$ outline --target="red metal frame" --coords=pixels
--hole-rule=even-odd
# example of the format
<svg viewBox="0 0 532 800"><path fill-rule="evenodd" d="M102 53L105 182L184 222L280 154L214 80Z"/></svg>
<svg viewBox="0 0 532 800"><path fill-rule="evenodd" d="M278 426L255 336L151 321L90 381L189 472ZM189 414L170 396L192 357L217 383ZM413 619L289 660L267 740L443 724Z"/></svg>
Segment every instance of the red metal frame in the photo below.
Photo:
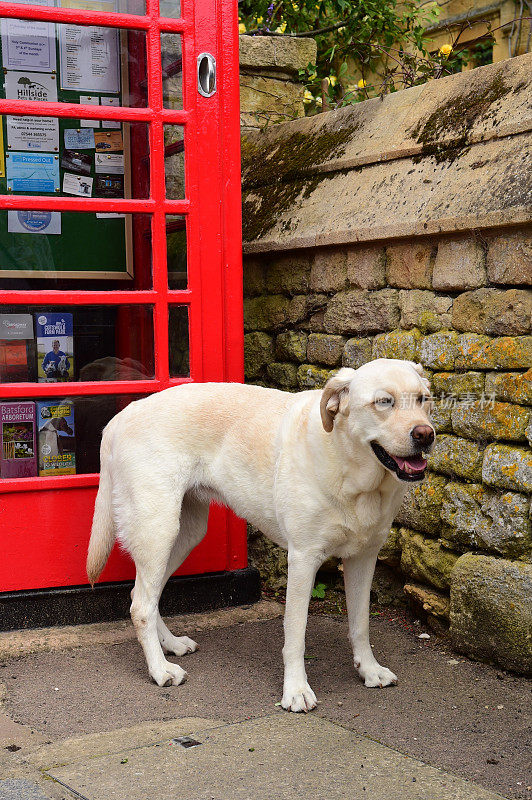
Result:
<svg viewBox="0 0 532 800"><path fill-rule="evenodd" d="M148 290L86 291L29 291L9 290L0 293L0 302L18 305L150 304L154 317L155 371L154 380L68 384L68 396L115 394L140 394L191 381L243 381L243 349L240 202L240 143L239 126L237 0L182 0L182 19L159 17L159 0L146 0L146 16L1 3L0 17L116 27L146 32L148 88L148 107L140 108L0 100L0 115L28 115L141 122L149 123L150 195L146 200L26 196L0 196L0 209L137 213L151 214L153 288ZM85 584L84 562L98 475L84 474L72 476L0 480L0 527L5 537L0 575L0 591ZM187 560L180 571L188 574L239 568L247 565L245 524L224 508L212 507L208 536ZM183 68L183 112L163 108L160 36L162 32L178 33L182 38ZM168 331L168 306L173 303L189 306L190 378L172 378L169 374ZM180 200L165 199L164 124L184 126L186 199ZM166 215L183 215L186 220L188 289L168 290L166 255ZM203 98L196 89L196 55L209 51L217 60L217 91L212 98ZM65 396L65 385L57 384L0 384L0 398L24 398ZM134 569L126 557L115 550L101 579L114 580L131 577Z"/></svg>

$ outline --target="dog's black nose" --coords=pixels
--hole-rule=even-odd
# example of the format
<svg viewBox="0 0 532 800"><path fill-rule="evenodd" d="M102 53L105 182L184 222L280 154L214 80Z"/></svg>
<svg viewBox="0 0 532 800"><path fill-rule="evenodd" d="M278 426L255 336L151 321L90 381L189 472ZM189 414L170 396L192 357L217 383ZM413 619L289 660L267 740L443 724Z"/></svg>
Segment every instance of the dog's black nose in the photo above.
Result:
<svg viewBox="0 0 532 800"><path fill-rule="evenodd" d="M422 447L429 447L433 442L435 437L433 429L427 425L420 425L413 428L411 432L411 436L416 444Z"/></svg>

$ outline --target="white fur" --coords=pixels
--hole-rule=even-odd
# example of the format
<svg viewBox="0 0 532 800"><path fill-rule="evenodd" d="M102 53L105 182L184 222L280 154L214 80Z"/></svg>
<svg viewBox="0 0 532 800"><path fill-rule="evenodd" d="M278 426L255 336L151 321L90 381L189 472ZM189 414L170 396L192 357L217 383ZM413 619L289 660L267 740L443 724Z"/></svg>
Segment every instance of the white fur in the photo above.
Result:
<svg viewBox="0 0 532 800"><path fill-rule="evenodd" d="M107 424L102 441L102 466L87 565L89 580L93 583L103 568L116 536L134 559L138 573L132 596L131 616L146 657L150 675L159 685L180 684L187 676L180 667L164 659L163 650L180 656L197 648L192 640L172 636L158 614L159 597L166 582L205 533L210 499L224 503L288 550L288 578L285 619L283 708L306 712L316 706L316 697L308 684L304 663L304 645L308 606L317 568L332 555L343 559L349 627L355 666L367 686L384 686L397 682L396 675L376 662L369 643L368 618L370 588L377 554L385 540L408 485L379 463L368 442L375 440L395 456L413 454L410 432L417 425L429 425L428 404L402 408L398 400L393 408L382 408L374 404L376 392L386 391L398 399L402 392L418 396L427 390L418 365L406 361L379 359L354 370L342 368L323 389L292 394L244 384L189 384L167 390L131 404Z"/></svg>

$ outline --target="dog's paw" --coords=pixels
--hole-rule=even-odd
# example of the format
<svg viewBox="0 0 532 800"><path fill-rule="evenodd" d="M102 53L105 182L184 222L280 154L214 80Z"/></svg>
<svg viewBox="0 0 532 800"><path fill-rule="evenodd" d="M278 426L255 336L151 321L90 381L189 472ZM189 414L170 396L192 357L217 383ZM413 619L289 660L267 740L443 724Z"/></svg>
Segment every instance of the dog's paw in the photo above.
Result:
<svg viewBox="0 0 532 800"><path fill-rule="evenodd" d="M285 686L281 703L282 707L286 710L296 712L302 712L306 713L316 707L317 701L315 694L307 682L303 684Z"/></svg>
<svg viewBox="0 0 532 800"><path fill-rule="evenodd" d="M152 679L159 687L165 687L173 685L177 686L185 682L188 676L187 672L178 665L170 662L165 662L162 668L150 673Z"/></svg>
<svg viewBox="0 0 532 800"><path fill-rule="evenodd" d="M382 688L389 685L397 685L398 679L396 675L388 669L376 663L365 666L362 663L358 668L358 672L366 687L372 688L377 687Z"/></svg>
<svg viewBox="0 0 532 800"><path fill-rule="evenodd" d="M194 652L198 649L198 644L188 637L184 636L182 637L168 636L161 640L161 644L164 652L180 657L186 654Z"/></svg>

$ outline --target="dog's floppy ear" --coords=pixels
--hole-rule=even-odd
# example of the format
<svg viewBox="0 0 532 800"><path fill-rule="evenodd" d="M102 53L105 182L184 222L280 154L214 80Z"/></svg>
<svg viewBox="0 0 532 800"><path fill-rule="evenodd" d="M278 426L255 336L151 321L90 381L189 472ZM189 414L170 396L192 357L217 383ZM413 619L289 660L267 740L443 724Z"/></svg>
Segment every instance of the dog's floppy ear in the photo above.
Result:
<svg viewBox="0 0 532 800"><path fill-rule="evenodd" d="M409 361L409 363L421 377L423 383L426 389L430 390L430 383L428 379L423 374L424 370L422 365L413 361Z"/></svg>
<svg viewBox="0 0 532 800"><path fill-rule="evenodd" d="M338 412L348 414L348 404L347 402L350 384L354 376L355 370L348 368L343 368L327 382L323 390L320 405L320 410L322 422L325 431L329 433L333 430L335 417Z"/></svg>

